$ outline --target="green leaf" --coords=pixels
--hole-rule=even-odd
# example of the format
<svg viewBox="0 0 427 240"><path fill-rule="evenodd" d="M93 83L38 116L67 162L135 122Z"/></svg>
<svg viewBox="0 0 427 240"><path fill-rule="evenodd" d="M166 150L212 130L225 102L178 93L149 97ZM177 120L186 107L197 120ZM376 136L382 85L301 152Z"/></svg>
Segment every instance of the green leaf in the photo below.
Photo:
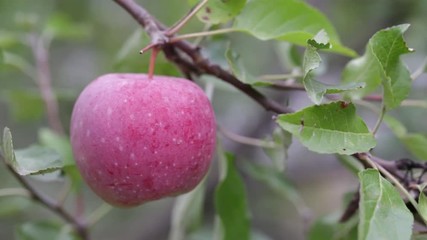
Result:
<svg viewBox="0 0 427 240"><path fill-rule="evenodd" d="M18 240L45 240L49 239L62 240L75 240L78 238L71 234L69 227L63 226L55 222L43 221L37 222L30 222L19 225L16 229L15 234L15 238Z"/></svg>
<svg viewBox="0 0 427 240"><path fill-rule="evenodd" d="M302 60L302 55L299 51L297 45L286 42L277 42L275 46L275 50L277 53L277 57L279 58L281 65L286 67L290 69L296 69L293 71L298 70L298 68L303 65L302 64L303 58Z"/></svg>
<svg viewBox="0 0 427 240"><path fill-rule="evenodd" d="M373 169L368 169L359 173L359 177L361 185L360 192L360 200L359 205L360 219L358 231L359 239L368 240L376 240L380 239L395 240L405 240L410 239L412 232L413 216L406 206L400 195L392 184L385 180L377 170Z"/></svg>
<svg viewBox="0 0 427 240"><path fill-rule="evenodd" d="M400 59L400 55L412 52L407 46L403 38L403 34L410 25L405 24L381 30L375 34L369 41L364 55L360 58L351 61L346 67L343 74L343 82L365 82L367 86L365 90L350 96L354 98L358 98L362 97L368 93L373 91L382 83L384 91L384 101L387 108L390 109L399 106L402 101L406 98L409 93L411 85L411 79L409 71Z"/></svg>
<svg viewBox="0 0 427 240"><path fill-rule="evenodd" d="M321 29L312 39L310 39L307 41L308 45L313 47L318 50L321 49L327 49L331 48L331 44L329 43L330 39L325 30Z"/></svg>
<svg viewBox="0 0 427 240"><path fill-rule="evenodd" d="M14 20L15 23L17 28L25 32L29 32L33 31L38 30L37 27L39 26L40 22L40 18L38 14L27 12L22 12L20 11L15 13Z"/></svg>
<svg viewBox="0 0 427 240"><path fill-rule="evenodd" d="M222 240L233 240L237 239L242 240L248 240L250 232L250 225L248 212L247 208L248 208L246 199L245 186L234 165L234 157L230 154L226 154L225 164L226 172L225 178L219 183L215 192L215 207L221 222L221 224L224 230Z"/></svg>
<svg viewBox="0 0 427 240"><path fill-rule="evenodd" d="M416 133L412 133L402 136L400 139L412 155L421 160L427 160L427 136L422 134Z"/></svg>
<svg viewBox="0 0 427 240"><path fill-rule="evenodd" d="M205 180L195 188L195 189L188 193L180 196L176 198L173 210L172 211L171 225L171 229L169 233L169 240L184 240L201 225L202 218L203 212L203 207L205 188Z"/></svg>
<svg viewBox="0 0 427 240"><path fill-rule="evenodd" d="M230 48L228 48L225 54L229 67L236 78L237 78L242 82L250 84L255 84L257 81L257 79L247 71L243 64L240 60L240 55L235 52Z"/></svg>
<svg viewBox="0 0 427 240"><path fill-rule="evenodd" d="M247 0L211 0L206 3L197 14L197 17L203 22L211 24L216 24L223 23L227 22L237 16L245 5ZM197 1L192 0L191 3L195 4Z"/></svg>
<svg viewBox="0 0 427 240"><path fill-rule="evenodd" d="M339 214L334 213L323 217L316 220L310 229L308 233L308 240L324 240L328 239L335 240L357 240L357 223L358 219L354 217L343 223L339 223Z"/></svg>
<svg viewBox="0 0 427 240"><path fill-rule="evenodd" d="M352 83L341 85L336 86L325 84L314 79L312 71L316 69L320 66L321 60L320 56L317 51L319 49L329 48L330 45L328 37L324 31L320 31L314 38L308 40L308 45L306 49L304 54L303 65L303 73L304 71L303 83L307 93L310 99L317 105L322 103L323 96L326 94L331 94L340 93L345 91L356 90L364 87L364 83Z"/></svg>
<svg viewBox="0 0 427 240"><path fill-rule="evenodd" d="M387 114L385 116L384 114L383 120L389 127L395 135L399 138L400 138L406 135L407 134L407 130L405 126L395 118Z"/></svg>
<svg viewBox="0 0 427 240"><path fill-rule="evenodd" d="M412 240L427 240L427 234L414 234L411 239Z"/></svg>
<svg viewBox="0 0 427 240"><path fill-rule="evenodd" d="M392 131L399 139L405 146L410 153L414 156L420 160L427 160L427 150L425 146L427 146L427 136L419 133L408 133L406 127L395 118L389 115L384 115L384 122L389 126Z"/></svg>
<svg viewBox="0 0 427 240"><path fill-rule="evenodd" d="M419 193L418 204L418 208L417 210L418 212L424 220L425 221L427 221L427 198L424 192L423 193L424 189L422 189L420 195Z"/></svg>
<svg viewBox="0 0 427 240"><path fill-rule="evenodd" d="M236 19L234 29L246 32L261 40L270 40L274 39L282 41L287 41L304 47L309 39L313 38L320 30L324 29L330 37L330 42L332 46L331 51L349 56L356 56L356 53L352 50L343 46L340 42L339 38L333 26L323 14L314 8L302 1L296 0L258 0L254 1L249 1L244 8L242 12Z"/></svg>
<svg viewBox="0 0 427 240"><path fill-rule="evenodd" d="M275 168L282 172L285 170L286 162L288 155L287 151L292 142L292 136L289 132L285 131L284 131L280 128L278 127L273 131L272 136L267 138L266 141L273 141L275 145L275 147L271 148L264 147L263 149L264 151L269 157L272 161Z"/></svg>
<svg viewBox="0 0 427 240"><path fill-rule="evenodd" d="M39 93L26 91L15 90L17 91L10 91L6 93L7 99L8 97L9 106L13 120L25 122L38 120L42 118L44 113L44 103Z"/></svg>
<svg viewBox="0 0 427 240"><path fill-rule="evenodd" d="M30 199L19 196L20 197L14 197L0 198L0 217L8 217L19 213L24 211L26 209L31 205L31 201Z"/></svg>
<svg viewBox="0 0 427 240"><path fill-rule="evenodd" d="M43 146L45 146L54 150L61 155L61 159L63 159L63 166L62 170L70 177L72 184L74 190L79 190L82 185L83 181L81 176L75 164L75 161L73 156L70 142L69 138L60 135L47 128L41 128L38 133L39 143Z"/></svg>
<svg viewBox="0 0 427 240"><path fill-rule="evenodd" d="M26 60L22 57L18 55L9 52L3 51L2 57L3 61L3 64L14 67L21 71L25 74L32 79L37 75L37 72L35 68Z"/></svg>
<svg viewBox="0 0 427 240"><path fill-rule="evenodd" d="M46 24L45 31L52 35L54 38L70 40L81 40L86 39L90 36L91 32L89 25L82 23L78 23L74 22L69 16L62 13L56 13L49 18Z"/></svg>
<svg viewBox="0 0 427 240"><path fill-rule="evenodd" d="M16 164L16 160L14 151L13 146L13 141L11 132L9 128L5 127L3 132L2 147L2 153L3 153L6 164L10 165L11 166L15 166Z"/></svg>
<svg viewBox="0 0 427 240"><path fill-rule="evenodd" d="M348 170L356 175L361 171L364 170L364 167L362 163L352 156L346 155L336 155L338 159Z"/></svg>
<svg viewBox="0 0 427 240"><path fill-rule="evenodd" d="M49 148L38 146L33 145L25 149L16 150L15 153L16 161L16 165L13 167L18 174L23 175L42 174L52 172L62 168L63 164L61 157L55 150Z"/></svg>
<svg viewBox="0 0 427 240"><path fill-rule="evenodd" d="M39 143L44 146L50 148L54 150L61 155L62 160L63 158L64 166L72 165L75 165L75 163L72 152L71 145L69 138L65 136L60 135L48 128L41 128L38 132Z"/></svg>
<svg viewBox="0 0 427 240"><path fill-rule="evenodd" d="M300 216L309 216L310 212L303 199L295 188L284 177L283 173L274 168L258 165L252 163L246 162L244 166L247 173L256 180L261 182L267 186L279 196L290 201L294 205Z"/></svg>
<svg viewBox="0 0 427 240"><path fill-rule="evenodd" d="M384 89L384 102L388 108L393 108L399 106L402 101L408 96L411 85L411 79L409 71L400 59L400 55L414 51L408 48L403 38L403 34L410 25L406 24L383 30L376 34L374 36L371 41L371 45L372 51L378 60L385 76L382 82Z"/></svg>
<svg viewBox="0 0 427 240"><path fill-rule="evenodd" d="M276 121L284 130L288 131L298 138L302 144L312 151L320 153L336 153L350 155L357 152L367 152L376 145L375 137L369 131L366 125L361 118L357 116L355 107L352 103L338 102L333 103L308 107L292 114L283 114L279 115Z"/></svg>
<svg viewBox="0 0 427 240"><path fill-rule="evenodd" d="M363 56L358 58L354 59L347 64L343 72L342 82L346 84L357 83L364 83L365 87L359 90L350 92L346 95L353 99L360 99L365 96L374 91L380 86L381 82L381 70L379 65L373 54L368 50L367 50Z"/></svg>
<svg viewBox="0 0 427 240"><path fill-rule="evenodd" d="M0 30L0 49L6 49L14 46L20 43L20 37L16 33L8 31Z"/></svg>
<svg viewBox="0 0 427 240"><path fill-rule="evenodd" d="M126 40L120 48L115 58L115 63L116 65L120 65L129 55L133 53L134 54L140 50L141 48L142 42L147 39L145 39L147 36L144 31L140 28L137 28Z"/></svg>

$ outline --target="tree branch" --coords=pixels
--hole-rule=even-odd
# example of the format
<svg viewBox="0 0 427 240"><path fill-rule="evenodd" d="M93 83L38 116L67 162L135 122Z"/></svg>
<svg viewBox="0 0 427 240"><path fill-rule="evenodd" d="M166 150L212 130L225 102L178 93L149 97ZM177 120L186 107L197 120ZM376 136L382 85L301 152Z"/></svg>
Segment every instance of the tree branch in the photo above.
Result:
<svg viewBox="0 0 427 240"><path fill-rule="evenodd" d="M164 44L169 41L164 32L158 27L157 22L147 11L132 0L113 0L129 13L145 30L151 38L152 43L157 44Z"/></svg>
<svg viewBox="0 0 427 240"><path fill-rule="evenodd" d="M74 217L64 209L61 205L57 203L53 200L45 195L41 193L31 186L25 178L17 173L13 168L13 167L7 164L2 154L0 154L0 160L4 162L7 168L12 174L15 178L27 191L28 196L36 202L37 202L56 214L72 226L74 230L79 236L83 240L88 240L89 238L86 224L83 223L78 219Z"/></svg>
<svg viewBox="0 0 427 240"><path fill-rule="evenodd" d="M29 45L31 48L35 61L37 73L36 84L37 82L38 87L45 104L47 114L47 118L50 126L55 132L61 135L65 135L64 129L59 116L59 111L58 102L51 85L52 81L51 80L50 70L48 56L48 51L44 41L43 37L36 34L31 34L29 40Z"/></svg>
<svg viewBox="0 0 427 240"><path fill-rule="evenodd" d="M184 74L188 76L191 72L196 75L207 74L214 76L232 85L243 92L261 105L264 109L277 113L288 113L293 112L293 110L280 104L272 99L269 99L250 85L240 81L229 72L225 70L218 65L213 63L208 59L202 56L198 47L194 47L188 41L178 41L167 45L176 50L171 56L172 51L170 48L168 52L169 53L168 58L174 59L174 63L179 63L178 66L181 70L185 69ZM125 10L145 29L152 39L152 43L164 44L169 42L169 38L165 35L166 27L149 14L143 7L137 4L132 0L113 0ZM185 53L191 60L191 62L181 55L180 53ZM159 39L164 39L161 41L157 40Z"/></svg>
<svg viewBox="0 0 427 240"><path fill-rule="evenodd" d="M156 39L160 35L167 39L165 43L160 43L163 51L168 59L177 65L184 74L190 79L192 74L196 75L207 74L218 78L232 85L253 99L265 109L273 112L277 114L294 112L291 108L283 106L277 102L268 98L250 85L242 82L231 73L202 55L198 46L194 46L190 43L184 40L179 40L179 36L171 39L165 35L167 28L152 16L141 6L137 4L132 0L113 0L117 3L134 17L146 30L153 40L152 44L156 44ZM417 165L412 161L407 162L397 161L387 161L373 156L369 153L358 153L353 155L357 159L365 166L365 168L378 166L382 173L387 175L397 187L406 192L405 188L409 185L402 185L399 181L405 183L407 179L402 175L402 171L409 171ZM285 90L304 90L303 85L293 84L289 85L276 82L270 87ZM370 101L382 101L382 96L376 95L365 96L364 99ZM349 209L343 218L347 219L352 216L357 209ZM427 165L417 166L416 167L422 167L427 173ZM157 26L147 27L147 22ZM365 163L368 158L372 166Z"/></svg>

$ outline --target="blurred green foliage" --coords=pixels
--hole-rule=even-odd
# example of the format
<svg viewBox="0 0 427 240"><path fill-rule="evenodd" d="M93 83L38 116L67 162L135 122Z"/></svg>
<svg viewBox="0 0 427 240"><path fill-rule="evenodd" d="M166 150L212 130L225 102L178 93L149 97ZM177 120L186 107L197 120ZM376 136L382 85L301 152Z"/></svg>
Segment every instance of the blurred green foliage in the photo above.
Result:
<svg viewBox="0 0 427 240"><path fill-rule="evenodd" d="M7 125L13 130L15 147L22 148L38 141L51 146L57 144L55 149L70 161L69 150L63 144L66 140L39 129L47 125L43 103L33 79L35 72L27 66L34 66L34 59L30 49L26 46L29 31L43 34L49 44L49 60L55 92L59 99L61 119L66 127L66 132L74 101L81 89L99 75L108 72L147 72L149 55L139 55L138 51L148 42L148 38L131 17L112 1L90 0L13 0L0 0L0 129ZM300 198L307 199L307 204L313 211L312 221L318 217L333 212L337 205L341 205L341 195L357 187L357 181L332 159L323 155L305 153L298 147L292 148L287 165L287 173L301 191L302 196L296 195L286 183L270 177L269 188L244 177L248 191L250 207L253 211L253 228L272 239L305 239L302 220L294 208ZM416 69L427 54L426 38L427 34L427 1L407 0L354 1L348 0L312 0L308 2L326 14L334 25L343 44L362 54L369 38L380 29L405 22L412 24L405 37L409 46L417 49L414 55L403 58L411 70ZM105 219L93 228L93 239L166 239L170 222L171 199L166 199L129 210L115 210ZM234 131L264 137L272 130L266 122L271 117L242 94L237 94L228 87L217 87L213 101L219 123L223 124ZM282 72L285 68L276 43L258 41L245 34L235 33L220 41L209 42L209 54L226 65L224 55L228 41L240 55L240 60L252 74L260 74ZM46 210L34 206L23 198L1 197L0 202L0 239L13 239L15 228L18 239L25 239L26 234L33 231L33 225L24 221L51 216ZM185 1L139 0L143 5L161 21L168 25L172 24L189 10L190 6ZM391 114L398 117L412 132L427 132L427 122L419 120L427 118L427 112L409 108L395 110ZM408 155L398 142L396 137L386 133L379 136L379 145L374 151L381 156L394 159ZM213 196L215 179L208 179L205 209L205 226L193 239L210 239L214 207ZM321 57L332 73L324 78L339 79L341 74L340 70L349 58L329 54ZM262 152L240 147L226 140L225 147L235 151L237 158L261 161L267 157ZM50 183L32 182L39 189L56 197L63 189L65 179L59 178ZM181 75L177 69L160 55L156 65L156 73L167 75ZM82 188L86 212L89 213L102 202L86 188ZM18 186L4 167L0 167L0 188ZM424 81L417 81L410 95L425 97L427 86ZM202 30L203 24L194 18L182 31L186 33ZM57 224L42 222L43 229L53 236L61 230ZM329 226L331 231L322 236L329 236L338 227L323 218L315 223ZM73 165L64 171L72 176L76 183L80 178ZM77 197L73 195L65 204L70 209L78 208L75 204ZM295 105L304 106L309 102L299 97ZM277 199L277 195L292 195L291 200ZM265 173L257 171L259 180L266 181ZM10 56L20 56L14 61L10 64ZM273 92L265 91L270 95L278 95ZM314 163L323 160L323 164ZM247 175L256 175L253 171Z"/></svg>

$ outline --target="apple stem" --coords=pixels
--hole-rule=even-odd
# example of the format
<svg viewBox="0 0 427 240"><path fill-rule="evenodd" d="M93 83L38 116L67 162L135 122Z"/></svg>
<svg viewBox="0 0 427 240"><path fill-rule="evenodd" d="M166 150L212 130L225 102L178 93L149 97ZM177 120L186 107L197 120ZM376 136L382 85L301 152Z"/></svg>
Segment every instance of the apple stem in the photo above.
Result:
<svg viewBox="0 0 427 240"><path fill-rule="evenodd" d="M149 68L148 75L148 79L152 79L153 77L155 65L155 63L159 49L158 47L152 47L152 52L150 57Z"/></svg>

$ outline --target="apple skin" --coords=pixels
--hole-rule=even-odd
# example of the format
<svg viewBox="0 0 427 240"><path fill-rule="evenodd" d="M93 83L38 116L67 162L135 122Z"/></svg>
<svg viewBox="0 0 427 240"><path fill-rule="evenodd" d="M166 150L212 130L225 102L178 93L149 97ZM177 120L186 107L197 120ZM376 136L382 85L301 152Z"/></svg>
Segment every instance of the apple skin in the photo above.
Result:
<svg viewBox="0 0 427 240"><path fill-rule="evenodd" d="M76 101L71 118L71 145L77 165L85 181L96 194L112 205L120 207L129 207L165 197L178 195L192 190L206 175L215 149L216 131L215 116L209 100L202 90L194 83L186 79L162 76L155 76L150 80L146 74L122 74L118 73L100 76L85 88Z"/></svg>

